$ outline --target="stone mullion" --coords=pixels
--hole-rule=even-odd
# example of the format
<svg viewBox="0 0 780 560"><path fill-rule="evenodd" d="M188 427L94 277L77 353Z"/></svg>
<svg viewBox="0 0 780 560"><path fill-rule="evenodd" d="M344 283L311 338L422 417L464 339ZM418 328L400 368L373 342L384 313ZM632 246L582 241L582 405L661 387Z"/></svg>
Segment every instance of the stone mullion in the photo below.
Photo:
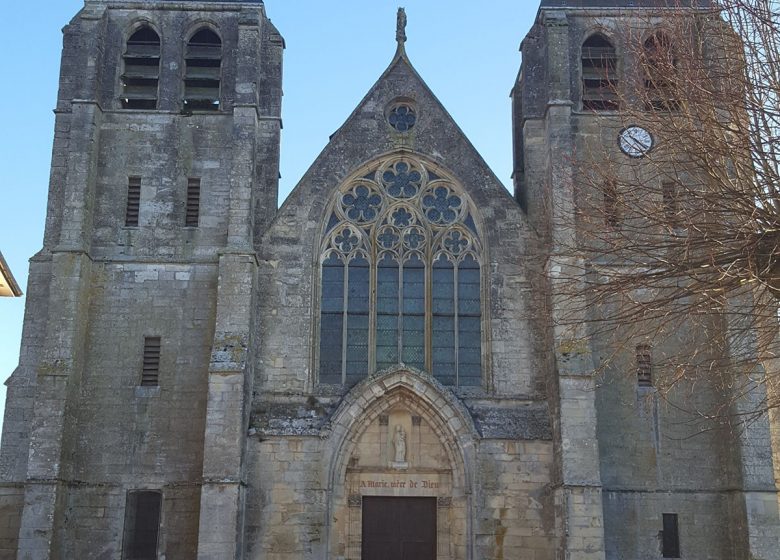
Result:
<svg viewBox="0 0 780 560"><path fill-rule="evenodd" d="M349 312L348 314L349 298L349 258L347 255L345 259L343 289L343 304L342 327L342 346L341 350L342 354L341 358L342 368L342 385L346 385L347 367L348 330Z"/></svg>
<svg viewBox="0 0 780 560"><path fill-rule="evenodd" d="M458 261L453 264L454 301L454 353L455 375L455 385L460 387L459 376L459 276L458 272L459 270Z"/></svg>
<svg viewBox="0 0 780 560"><path fill-rule="evenodd" d="M403 315L403 270L402 255L399 253L398 260L398 297L397 334L398 332L397 339L398 362L402 362L402 351Z"/></svg>
<svg viewBox="0 0 780 560"><path fill-rule="evenodd" d="M368 333L368 374L373 374L376 370L376 345L378 337L377 332L377 311L378 283L377 279L378 273L378 253L376 245L372 240L369 241L370 245L370 252L368 257L369 275L369 290L368 295L369 301L368 312L369 316Z"/></svg>
<svg viewBox="0 0 780 560"><path fill-rule="evenodd" d="M398 333L399 345L398 363L403 363L404 332L404 267L405 264L404 259L403 248L399 257L399 329Z"/></svg>
<svg viewBox="0 0 780 560"><path fill-rule="evenodd" d="M425 360L424 358L425 369L429 372L433 373L432 338L432 324L433 320L432 313L432 277L433 273L429 247L424 255L424 274L425 288L424 295L425 299L424 308L424 344Z"/></svg>

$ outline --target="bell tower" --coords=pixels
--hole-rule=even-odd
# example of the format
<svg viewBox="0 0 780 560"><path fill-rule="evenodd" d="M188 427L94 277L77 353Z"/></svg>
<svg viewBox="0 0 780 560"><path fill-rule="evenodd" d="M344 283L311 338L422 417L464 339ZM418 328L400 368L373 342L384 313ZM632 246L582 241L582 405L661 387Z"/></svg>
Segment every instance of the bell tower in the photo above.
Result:
<svg viewBox="0 0 780 560"><path fill-rule="evenodd" d="M557 498L567 529L562 538L562 555L590 560L655 557L659 549L664 557L708 556L714 558L778 557L766 536L777 532L776 491L770 465L754 469L751 462L756 453L771 458L770 431L763 421L739 431L709 432L692 438L683 434L689 414L671 406L654 386L653 376L663 376L662 367L652 368L651 345L638 342L634 352L604 366L604 356L620 356L626 348L618 348L595 317L610 313L585 297L586 274L620 261L620 254L598 255L596 250L579 251L585 222L603 228L605 237L621 226L616 204L621 178L631 177L635 188L660 193L665 184L646 170L665 137L642 119L642 111L674 114L674 100L664 96L664 83L649 80L633 42L648 50L671 22L699 18L717 22L708 0L666 1L543 0L534 26L522 43L522 67L512 94L515 162L514 171L515 193L531 222L544 239L553 323L549 335L554 354L555 447L558 466ZM599 192L596 205L582 204L591 185L584 173L598 167L613 169L618 183ZM729 397L707 388L688 389L695 406L726 407ZM634 82L651 91L641 100L628 93ZM706 337L693 327L683 335L706 346ZM598 207L594 215L582 209ZM706 24L688 29L707 30ZM724 534L724 526L736 528Z"/></svg>
<svg viewBox="0 0 780 560"><path fill-rule="evenodd" d="M276 212L277 198L283 39L267 18L262 0L140 0L89 0L65 28L44 246L31 262L28 310L19 366L10 379L2 445L2 504L4 552L28 559L93 557L99 545L104 556L190 558L232 558L240 546L243 476L242 439L252 378L248 358L257 238ZM201 518L218 519L225 526L198 529ZM166 525L165 535L156 533L154 518Z"/></svg>

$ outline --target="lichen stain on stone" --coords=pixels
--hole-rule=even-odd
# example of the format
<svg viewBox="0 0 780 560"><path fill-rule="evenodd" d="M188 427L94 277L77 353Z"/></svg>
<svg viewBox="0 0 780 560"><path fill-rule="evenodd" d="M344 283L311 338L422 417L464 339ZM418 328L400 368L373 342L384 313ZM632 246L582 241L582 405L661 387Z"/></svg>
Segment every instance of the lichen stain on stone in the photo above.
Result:
<svg viewBox="0 0 780 560"><path fill-rule="evenodd" d="M496 560L504 560L504 545L505 537L507 532L507 528L503 525L499 525L496 529L496 533L495 537L496 543ZM503 517L503 511L502 514Z"/></svg>
<svg viewBox="0 0 780 560"><path fill-rule="evenodd" d="M577 354L588 354L587 341L583 339L569 339L561 341L558 347L558 351L562 354L566 355Z"/></svg>
<svg viewBox="0 0 780 560"><path fill-rule="evenodd" d="M219 363L240 363L244 361L247 349L247 343L245 337L241 335L224 335L221 339L219 345L215 347L213 354L212 361Z"/></svg>

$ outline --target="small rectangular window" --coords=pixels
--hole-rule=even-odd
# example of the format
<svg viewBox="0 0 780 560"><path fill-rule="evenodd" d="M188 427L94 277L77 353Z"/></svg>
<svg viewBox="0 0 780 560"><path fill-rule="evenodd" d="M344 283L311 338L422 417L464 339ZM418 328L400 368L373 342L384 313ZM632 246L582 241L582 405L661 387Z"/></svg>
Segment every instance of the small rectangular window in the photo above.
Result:
<svg viewBox="0 0 780 560"><path fill-rule="evenodd" d="M157 560L157 548L160 523L161 503L162 493L155 491L130 491L127 495L125 514L123 546L123 560Z"/></svg>
<svg viewBox="0 0 780 560"><path fill-rule="evenodd" d="M652 349L650 345L644 344L636 345L636 360L637 382L640 387L648 387L652 386Z"/></svg>
<svg viewBox="0 0 780 560"><path fill-rule="evenodd" d="M679 225L678 191L677 184L672 181L666 181L662 183L662 190L664 217L667 226L671 228L677 228Z"/></svg>
<svg viewBox="0 0 780 560"><path fill-rule="evenodd" d="M128 227L137 227L139 223L140 197L141 191L141 177L133 176L128 178L128 183L126 207L125 226Z"/></svg>
<svg viewBox="0 0 780 560"><path fill-rule="evenodd" d="M143 362L141 381L141 386L155 386L159 385L159 369L160 361L161 337L144 337Z"/></svg>
<svg viewBox="0 0 780 560"><path fill-rule="evenodd" d="M680 558L680 543L679 539L678 514L663 514L662 549L662 554L663 558Z"/></svg>
<svg viewBox="0 0 780 560"><path fill-rule="evenodd" d="M197 227L199 224L199 218L200 198L201 180L198 178L189 178L187 188L185 227Z"/></svg>
<svg viewBox="0 0 780 560"><path fill-rule="evenodd" d="M605 224L611 228L617 228L619 224L618 199L618 192L617 183L612 180L608 180L604 185L603 190L604 214Z"/></svg>

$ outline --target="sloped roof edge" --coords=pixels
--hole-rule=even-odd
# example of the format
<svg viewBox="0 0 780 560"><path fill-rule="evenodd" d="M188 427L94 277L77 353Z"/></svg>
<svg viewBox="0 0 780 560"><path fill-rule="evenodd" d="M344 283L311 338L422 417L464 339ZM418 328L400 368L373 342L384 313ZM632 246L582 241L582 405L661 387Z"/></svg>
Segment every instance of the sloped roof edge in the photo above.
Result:
<svg viewBox="0 0 780 560"><path fill-rule="evenodd" d="M0 275L4 283L7 284L10 289L13 296L15 297L19 297L23 294L8 266L1 252L0 253Z"/></svg>

